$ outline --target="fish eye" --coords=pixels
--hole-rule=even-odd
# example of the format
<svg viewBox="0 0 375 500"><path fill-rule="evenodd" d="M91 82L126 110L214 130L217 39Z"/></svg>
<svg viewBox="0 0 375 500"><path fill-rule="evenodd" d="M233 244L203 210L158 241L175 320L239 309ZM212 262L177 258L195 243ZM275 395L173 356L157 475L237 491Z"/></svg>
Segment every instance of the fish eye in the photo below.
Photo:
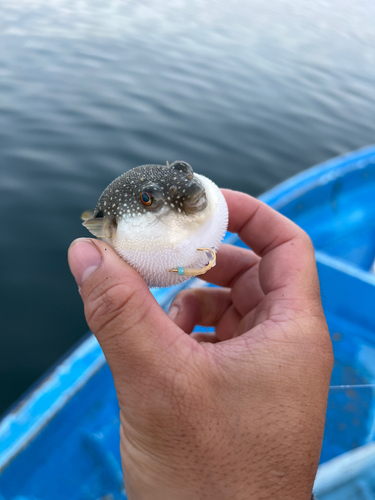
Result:
<svg viewBox="0 0 375 500"><path fill-rule="evenodd" d="M146 206L150 206L152 203L152 196L146 191L145 191L140 194L140 199L142 203Z"/></svg>
<svg viewBox="0 0 375 500"><path fill-rule="evenodd" d="M164 205L165 199L162 188L157 184L152 182L146 184L142 186L139 192L139 198L141 203L150 211L156 212L160 210L163 205Z"/></svg>

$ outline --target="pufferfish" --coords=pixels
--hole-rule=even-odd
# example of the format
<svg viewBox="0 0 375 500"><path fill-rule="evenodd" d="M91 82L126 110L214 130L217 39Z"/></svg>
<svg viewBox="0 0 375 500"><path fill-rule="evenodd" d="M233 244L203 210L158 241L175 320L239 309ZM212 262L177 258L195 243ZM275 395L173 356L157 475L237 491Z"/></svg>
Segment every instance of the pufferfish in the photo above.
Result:
<svg viewBox="0 0 375 500"><path fill-rule="evenodd" d="M215 264L217 251L226 232L228 223L228 211L226 202L219 188L210 180L202 175L196 174L188 163L181 161L176 161L169 165L143 165L130 170L113 181L102 193L94 210L87 211L82 214L83 224L92 234L102 239L112 246L118 254L122 258L138 271L150 287L166 287L180 283L194 276L203 274Z"/></svg>

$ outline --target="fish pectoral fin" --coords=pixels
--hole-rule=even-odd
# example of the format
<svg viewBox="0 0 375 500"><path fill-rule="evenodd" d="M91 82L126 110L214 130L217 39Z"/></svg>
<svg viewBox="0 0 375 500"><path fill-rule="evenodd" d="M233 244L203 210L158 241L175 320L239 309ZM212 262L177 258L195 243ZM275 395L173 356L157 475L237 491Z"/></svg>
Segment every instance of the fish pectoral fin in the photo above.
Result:
<svg viewBox="0 0 375 500"><path fill-rule="evenodd" d="M94 210L87 210L81 214L81 218L84 222L85 221L89 219L92 219L94 216Z"/></svg>
<svg viewBox="0 0 375 500"><path fill-rule="evenodd" d="M106 232L106 224L104 218L91 218L84 220L85 221L81 224L85 227L90 231L90 233L99 238L105 238L108 236ZM85 211L83 215L87 213Z"/></svg>

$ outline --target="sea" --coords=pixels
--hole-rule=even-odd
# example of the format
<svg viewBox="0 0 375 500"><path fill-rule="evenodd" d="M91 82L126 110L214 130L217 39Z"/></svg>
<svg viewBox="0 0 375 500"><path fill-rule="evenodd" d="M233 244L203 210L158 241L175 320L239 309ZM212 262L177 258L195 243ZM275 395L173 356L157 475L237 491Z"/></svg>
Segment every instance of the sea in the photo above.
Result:
<svg viewBox="0 0 375 500"><path fill-rule="evenodd" d="M94 207L101 192L115 177L138 165L183 160L222 187L243 191L255 196L311 166L375 142L375 2L368 0L271 0L23 0L0 0L0 321L0 414L7 409L88 332L81 300L67 264L67 249L74 238L89 235L81 225L80 213Z"/></svg>

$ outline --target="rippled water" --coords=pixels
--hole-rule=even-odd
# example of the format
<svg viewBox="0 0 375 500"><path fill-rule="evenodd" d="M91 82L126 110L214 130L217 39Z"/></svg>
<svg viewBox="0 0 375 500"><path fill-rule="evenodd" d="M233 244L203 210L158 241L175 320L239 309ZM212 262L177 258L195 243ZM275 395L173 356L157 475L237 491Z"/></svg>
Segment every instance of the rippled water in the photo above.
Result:
<svg viewBox="0 0 375 500"><path fill-rule="evenodd" d="M149 0L0 0L0 169L1 247L0 411L4 409L86 332L81 302L67 266L66 252L71 239L85 234L78 217L83 210L94 206L101 191L113 178L136 165L182 159L223 187L240 189L256 195L301 170L329 158L375 142L375 4L367 0L316 0L279 0L271 3L258 0L177 0L160 2Z"/></svg>

